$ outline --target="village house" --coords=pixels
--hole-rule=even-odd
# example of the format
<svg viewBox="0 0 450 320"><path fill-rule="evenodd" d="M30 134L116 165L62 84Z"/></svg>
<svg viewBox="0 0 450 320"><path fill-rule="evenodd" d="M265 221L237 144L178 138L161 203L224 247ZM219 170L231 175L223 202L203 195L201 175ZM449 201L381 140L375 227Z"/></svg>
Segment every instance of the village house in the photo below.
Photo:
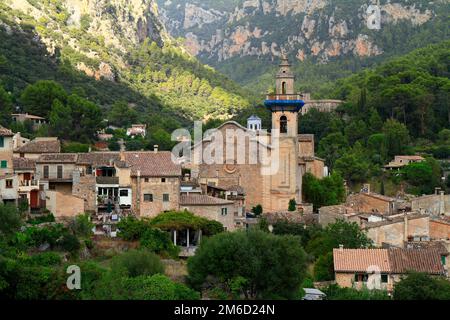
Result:
<svg viewBox="0 0 450 320"><path fill-rule="evenodd" d="M18 189L19 201L25 201L28 205L31 212L38 211L41 207L39 196L39 181L35 175L36 167L35 160L26 158L13 158L13 166L14 172L18 178Z"/></svg>
<svg viewBox="0 0 450 320"><path fill-rule="evenodd" d="M44 124L48 123L46 119L42 117L25 113L18 113L14 114L11 114L13 122L17 122L24 123L25 121L29 121L32 125L33 130L36 130Z"/></svg>
<svg viewBox="0 0 450 320"><path fill-rule="evenodd" d="M132 124L131 128L128 128L126 132L127 136L133 137L138 136L145 137L147 132L146 129L146 125L144 124Z"/></svg>
<svg viewBox="0 0 450 320"><path fill-rule="evenodd" d="M450 240L450 219L447 217L444 218L430 217L430 238L433 240Z"/></svg>
<svg viewBox="0 0 450 320"><path fill-rule="evenodd" d="M3 175L0 175L0 202L4 204L8 204L17 205L18 203L19 196L18 192L19 184L18 176L15 174L7 174Z"/></svg>
<svg viewBox="0 0 450 320"><path fill-rule="evenodd" d="M414 214L415 213L405 214L407 213L386 217L382 217L382 221L364 222L361 225L362 229L366 230L368 238L372 240L374 245L378 247L387 246L385 245L400 247L405 247L409 241L423 241L427 242L430 241L430 220L428 215Z"/></svg>
<svg viewBox="0 0 450 320"><path fill-rule="evenodd" d="M404 167L412 163L417 163L421 162L425 160L422 156L414 155L410 156L406 155L399 155L395 156L394 160L390 162L386 165L383 167L389 170L399 169Z"/></svg>
<svg viewBox="0 0 450 320"><path fill-rule="evenodd" d="M333 112L338 107L344 103L345 102L341 100L331 99L311 99L311 94L309 93L304 93L303 92L302 97L305 102L305 104L301 111L302 115L306 114L308 112L312 109L315 109L321 112Z"/></svg>
<svg viewBox="0 0 450 320"><path fill-rule="evenodd" d="M15 149L14 150L14 157L27 158L36 160L43 154L52 154L61 152L61 145L59 140L55 137L38 137L26 143Z"/></svg>
<svg viewBox="0 0 450 320"><path fill-rule="evenodd" d="M187 210L207 219L217 221L223 224L226 231L233 231L236 229L234 209L234 202L232 201L201 194L191 194L189 195L182 195L180 198L180 210Z"/></svg>
<svg viewBox="0 0 450 320"><path fill-rule="evenodd" d="M434 194L417 197L411 199L411 209L414 211L418 211L424 214L429 214L435 216L450 216L450 195L445 195L444 191L436 191L436 193Z"/></svg>
<svg viewBox="0 0 450 320"><path fill-rule="evenodd" d="M366 185L362 192L352 194L347 197L346 204L351 207L357 212L362 213L378 213L384 215L391 215L396 213L398 208L399 203L398 199L386 196L376 193L370 191L370 185Z"/></svg>
<svg viewBox="0 0 450 320"><path fill-rule="evenodd" d="M13 165L12 161L13 155L13 139L14 133L10 130L1 126L0 127L0 176L12 173L13 171Z"/></svg>
<svg viewBox="0 0 450 320"><path fill-rule="evenodd" d="M342 246L337 249L333 249L333 258L335 277L336 282L339 286L344 287L359 289L365 288L386 290L391 293L395 285L405 275L410 271L422 272L435 276L446 276L445 261L449 251L444 252L436 247L424 249L406 249L400 248L378 249L344 249Z"/></svg>

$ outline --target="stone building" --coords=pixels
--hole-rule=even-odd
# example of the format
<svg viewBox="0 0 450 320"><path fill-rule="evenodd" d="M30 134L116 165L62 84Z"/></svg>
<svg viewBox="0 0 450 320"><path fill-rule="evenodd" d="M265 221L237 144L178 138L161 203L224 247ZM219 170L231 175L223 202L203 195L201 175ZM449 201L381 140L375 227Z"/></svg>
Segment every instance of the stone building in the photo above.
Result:
<svg viewBox="0 0 450 320"><path fill-rule="evenodd" d="M294 93L294 77L287 58L283 58L276 79L276 93L266 97L265 105L272 114L272 131L270 135L263 135L260 130L248 129L232 121L222 124L216 130L193 147L192 175L202 184L226 187L233 185L238 185L242 187L246 196L246 207L250 208L257 205L262 205L264 211L282 211L287 210L290 199L295 199L297 204L302 204L302 176L307 172L311 172L321 179L324 174L324 161L314 156L314 135L298 135L298 121L299 113L304 103L301 99L301 95ZM229 142L241 143L244 150L237 151L237 148L228 149ZM203 158L205 150L209 151L214 150L211 154L214 159L209 162Z"/></svg>
<svg viewBox="0 0 450 320"><path fill-rule="evenodd" d="M401 215L391 216L381 221L369 222L364 223L362 227L367 231L367 235L373 242L375 246L380 247L384 245L403 247L410 241L417 241L421 242L430 240L430 220L428 215L412 214L399 214Z"/></svg>
<svg viewBox="0 0 450 320"><path fill-rule="evenodd" d="M411 209L414 211L418 211L424 214L429 214L435 216L440 216L444 215L446 216L450 216L450 195L445 195L443 191L438 194L426 195L418 197L411 199Z"/></svg>
<svg viewBox="0 0 450 320"><path fill-rule="evenodd" d="M305 104L301 111L302 115L306 114L308 112L312 109L315 109L321 112L332 112L336 110L339 106L343 104L344 101L340 100L330 99L321 99L317 100L311 99L310 93L303 93L303 98L305 102Z"/></svg>
<svg viewBox="0 0 450 320"><path fill-rule="evenodd" d="M9 174L13 172L13 165L12 161L13 155L13 137L14 135L12 131L4 127L0 126L0 176L2 175Z"/></svg>
<svg viewBox="0 0 450 320"><path fill-rule="evenodd" d="M359 289L365 288L386 290L391 293L397 282L401 280L401 277L411 271L421 272L436 276L446 276L445 262L448 252L443 252L439 249L435 247L424 249L404 249L400 248L378 249L346 249L342 248L333 249L333 259L336 283L340 286L345 287Z"/></svg>
<svg viewBox="0 0 450 320"><path fill-rule="evenodd" d="M352 207L356 211L362 213L378 213L384 215L390 215L396 213L397 211L398 202L396 198L386 196L371 192L369 190L366 192L362 192L355 194L349 195L347 198L347 205Z"/></svg>
<svg viewBox="0 0 450 320"><path fill-rule="evenodd" d="M430 220L430 236L431 240L450 240L450 219L448 218L439 218L431 217Z"/></svg>
<svg viewBox="0 0 450 320"><path fill-rule="evenodd" d="M40 209L39 192L39 179L36 178L35 173L35 160L30 159L26 158L13 158L13 166L14 172L18 177L19 187L18 185L19 201L25 201L28 205L31 211Z"/></svg>
<svg viewBox="0 0 450 320"><path fill-rule="evenodd" d="M194 213L199 216L206 218L210 220L214 220L222 223L226 231L233 231L236 229L235 218L234 202L232 201L201 194L192 194L188 195L182 195L180 198L180 210L187 210Z"/></svg>
<svg viewBox="0 0 450 320"><path fill-rule="evenodd" d="M38 137L33 140L26 143L20 146L14 150L14 157L28 158L36 160L43 154L60 153L61 149L60 141L55 137Z"/></svg>

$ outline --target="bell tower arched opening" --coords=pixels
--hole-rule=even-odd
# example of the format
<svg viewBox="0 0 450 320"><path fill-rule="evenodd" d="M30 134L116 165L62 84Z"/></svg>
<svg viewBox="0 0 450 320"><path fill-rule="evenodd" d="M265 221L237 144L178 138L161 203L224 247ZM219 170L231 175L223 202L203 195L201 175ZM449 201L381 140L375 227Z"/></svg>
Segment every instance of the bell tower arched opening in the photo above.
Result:
<svg viewBox="0 0 450 320"><path fill-rule="evenodd" d="M285 134L287 133L288 129L288 124L287 117L284 115L280 117L280 133Z"/></svg>

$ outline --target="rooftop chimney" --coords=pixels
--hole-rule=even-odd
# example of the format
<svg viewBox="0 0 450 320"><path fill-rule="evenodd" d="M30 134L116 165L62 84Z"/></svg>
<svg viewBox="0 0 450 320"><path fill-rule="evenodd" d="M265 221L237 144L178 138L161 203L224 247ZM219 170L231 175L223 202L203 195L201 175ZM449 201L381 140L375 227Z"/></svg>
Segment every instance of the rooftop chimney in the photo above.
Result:
<svg viewBox="0 0 450 320"><path fill-rule="evenodd" d="M159 146L158 145L154 145L154 152L157 153L158 152L158 148Z"/></svg>
<svg viewBox="0 0 450 320"><path fill-rule="evenodd" d="M342 244L339 245L339 250L342 251L343 251L344 247L344 245Z"/></svg>

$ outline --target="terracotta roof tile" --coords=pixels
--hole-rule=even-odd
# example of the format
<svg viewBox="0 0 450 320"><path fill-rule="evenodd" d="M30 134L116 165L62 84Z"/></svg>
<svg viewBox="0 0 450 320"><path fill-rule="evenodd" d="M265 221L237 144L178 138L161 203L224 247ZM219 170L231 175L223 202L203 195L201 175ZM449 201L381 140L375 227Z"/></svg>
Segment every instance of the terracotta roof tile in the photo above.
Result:
<svg viewBox="0 0 450 320"><path fill-rule="evenodd" d="M13 136L14 136L14 133L9 129L5 128L0 125L0 136L6 137Z"/></svg>
<svg viewBox="0 0 450 320"><path fill-rule="evenodd" d="M73 153L51 153L47 154L42 154L36 162L37 163L76 163L78 155L79 154Z"/></svg>
<svg viewBox="0 0 450 320"><path fill-rule="evenodd" d="M369 270L373 270L374 266L379 268L380 272L390 272L391 268L389 262L389 257L387 249L333 249L333 255L334 267L335 271L342 272L365 272Z"/></svg>
<svg viewBox="0 0 450 320"><path fill-rule="evenodd" d="M16 153L39 153L37 154L46 153L59 153L61 150L60 140L33 140L29 142L20 147L15 150Z"/></svg>
<svg viewBox="0 0 450 320"><path fill-rule="evenodd" d="M173 162L171 156L171 152L167 151L159 151L157 152L151 151L144 152L125 152L125 158L126 162L131 166L131 175L136 177L139 169L141 176L153 177L176 176L181 176L181 166Z"/></svg>
<svg viewBox="0 0 450 320"><path fill-rule="evenodd" d="M35 168L35 160L27 158L13 158L13 166L14 170L34 170Z"/></svg>
<svg viewBox="0 0 450 320"><path fill-rule="evenodd" d="M109 166L111 161L115 162L120 160L120 153L118 152L92 152L88 153L81 153L78 155L77 164L80 164L96 166Z"/></svg>
<svg viewBox="0 0 450 320"><path fill-rule="evenodd" d="M231 201L206 195L196 194L193 194L189 195L181 195L180 200L180 205L224 205L233 204L233 201Z"/></svg>
<svg viewBox="0 0 450 320"><path fill-rule="evenodd" d="M391 264L392 273L406 273L410 271L422 272L432 274L444 274L445 272L444 268L441 262L441 254L437 246L432 248L424 249L412 249L390 248L389 251L389 256Z"/></svg>

